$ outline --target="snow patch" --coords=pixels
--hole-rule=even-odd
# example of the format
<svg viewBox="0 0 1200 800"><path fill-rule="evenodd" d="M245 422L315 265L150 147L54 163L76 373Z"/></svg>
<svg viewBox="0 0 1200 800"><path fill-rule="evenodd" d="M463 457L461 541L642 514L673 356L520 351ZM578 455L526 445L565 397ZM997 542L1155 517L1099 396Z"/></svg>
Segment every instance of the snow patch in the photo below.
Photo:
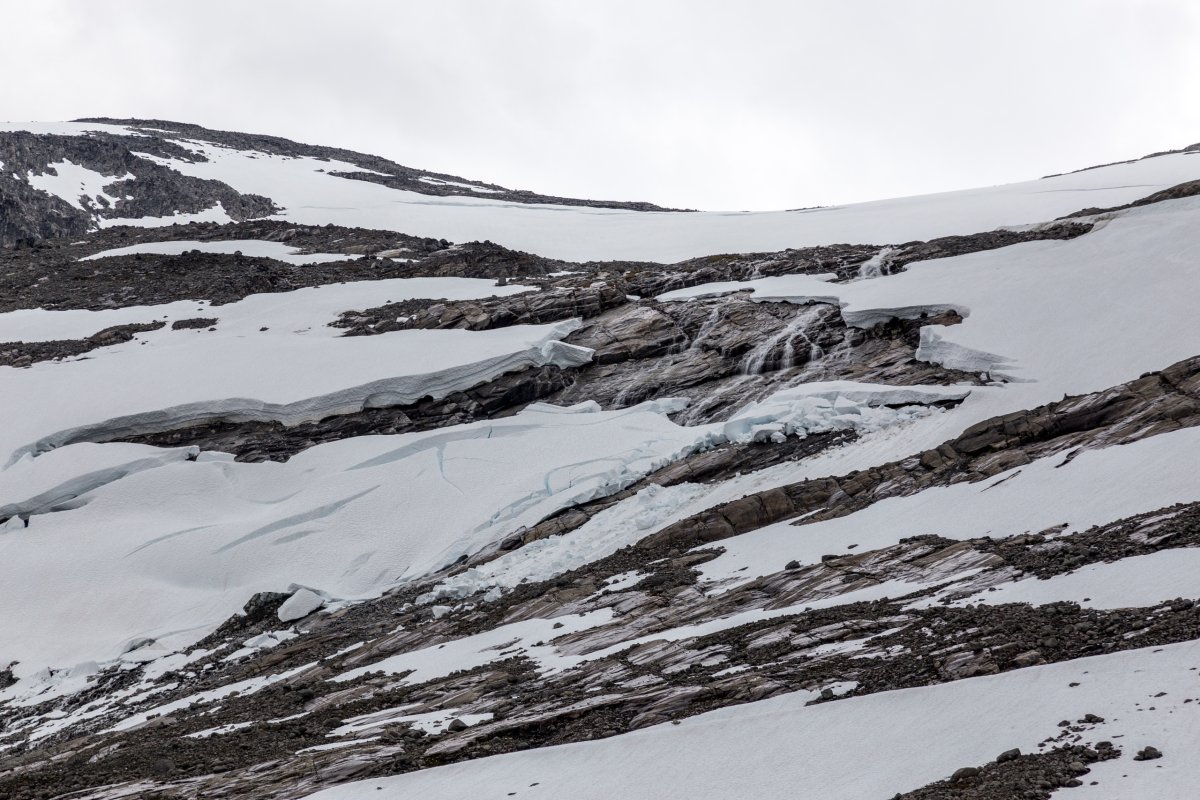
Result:
<svg viewBox="0 0 1200 800"><path fill-rule="evenodd" d="M675 521L680 511L706 494L707 488L701 485L685 483L669 487L651 485L637 492L634 496L600 512L578 529L569 533L532 542L510 553L446 579L419 600L425 602L448 598L463 598L478 592L496 588L510 589L525 581L542 581L605 557L646 536L655 529Z"/></svg>
<svg viewBox="0 0 1200 800"><path fill-rule="evenodd" d="M105 193L104 189L112 184L136 179L131 173L121 176L108 176L75 164L68 160L47 165L46 169L53 171L37 176L30 170L25 178L33 188L60 198L79 210L95 215L99 208L114 208L119 199Z"/></svg>
<svg viewBox="0 0 1200 800"><path fill-rule="evenodd" d="M970 394L970 388L938 386L913 386L901 387L845 381L806 383L776 392L735 412L722 428L725 437L732 442L782 441L788 436L806 437L811 434L839 430L859 430L869 432L914 420L932 413L930 404L962 401Z"/></svg>
<svg viewBox="0 0 1200 800"><path fill-rule="evenodd" d="M300 619L310 614L323 606L326 601L321 595L307 588L300 588L293 593L280 607L277 612L278 618L285 623Z"/></svg>
<svg viewBox="0 0 1200 800"><path fill-rule="evenodd" d="M282 243L258 240L233 240L211 241L174 240L158 242L147 242L103 251L80 259L86 261L140 253L166 255L176 255L195 250L208 253L233 254L240 252L243 256L271 258L293 264L300 265L359 259L357 255L330 253L301 253L299 248L288 246Z"/></svg>

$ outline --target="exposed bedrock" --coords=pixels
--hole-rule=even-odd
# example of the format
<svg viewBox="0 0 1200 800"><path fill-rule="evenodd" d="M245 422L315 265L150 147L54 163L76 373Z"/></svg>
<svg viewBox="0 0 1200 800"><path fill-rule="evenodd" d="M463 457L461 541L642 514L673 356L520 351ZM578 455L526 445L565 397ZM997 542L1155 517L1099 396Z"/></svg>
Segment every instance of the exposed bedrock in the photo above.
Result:
<svg viewBox="0 0 1200 800"><path fill-rule="evenodd" d="M371 257L316 264L296 265L269 258L192 251L177 255L134 253L93 260L78 260L99 251L93 246L48 246L32 251L0 252L0 312L28 308L96 310L202 299L217 305L238 301L251 294L283 292L335 283L415 277L448 277L505 278L526 275L543 276L560 265L484 242L443 247L435 240L429 240L429 250L401 259ZM130 242L118 237L105 239L115 248L140 242L141 236L132 236Z"/></svg>
<svg viewBox="0 0 1200 800"><path fill-rule="evenodd" d="M1056 535L1054 530L981 543L980 548L1001 557L1011 573L1047 578L1071 572L1089 564L1114 562L1126 558L1182 547L1200 547L1200 503L1191 503L1140 514L1106 525L1100 525L1068 535Z"/></svg>
<svg viewBox="0 0 1200 800"><path fill-rule="evenodd" d="M26 183L12 178L10 173L0 173L0 249L32 245L43 240L82 235L92 227L93 223L89 214L72 206L58 197L38 190Z"/></svg>
<svg viewBox="0 0 1200 800"><path fill-rule="evenodd" d="M497 378L550 366L569 369L587 362L592 355L588 350L563 343L559 338L575 326L569 321L544 334L541 340L522 349L473 362L430 372L397 375L283 403L266 402L252 398L230 397L143 410L49 433L13 452L9 465L27 455L36 456L67 445L84 442L144 441L145 437L177 431L190 438L189 429L198 428L203 436L208 425L216 425L219 436L228 433L227 423L257 434L276 423L293 430L302 425L332 418L349 418L377 408L399 408L439 400L474 387L486 386ZM514 388L504 384L494 391L502 397ZM296 447L294 438L291 453L312 445L312 441ZM394 425L401 422L399 417L386 423ZM493 396L485 391L480 397Z"/></svg>
<svg viewBox="0 0 1200 800"><path fill-rule="evenodd" d="M391 434L424 430L510 414L536 399L565 405L592 399L605 408L621 408L659 397L688 397L693 405L676 416L681 423L696 424L724 418L741 405L785 386L819 380L844 379L903 384L974 383L978 378L914 360L920 324L958 322L954 314L929 320L896 321L868 330L846 327L836 306L754 303L741 297L679 304L629 303L605 282L586 287L560 289L534 295L517 295L480 304L487 318L525 314L530 322L576 311L586 316L613 302L621 305L594 315L564 341L595 350L589 363L511 373L439 399L381 408L358 409L289 427L281 422L225 418L215 413L191 423L108 436L92 440L137 442L165 446L189 446L234 453L240 461L283 460L313 445L365 434ZM464 303L429 307L423 320L465 320L459 315Z"/></svg>
<svg viewBox="0 0 1200 800"><path fill-rule="evenodd" d="M1089 231L1091 224L1070 222L1021 232L999 231L884 247L876 245L841 245L747 255L714 256L667 265L620 262L573 264L512 250L488 241L459 244L384 231L334 226L295 225L277 220L253 220L231 224L196 223L158 228L112 228L95 232L82 241L58 240L40 242L35 249L0 254L0 311L39 307L100 309L204 298L217 305L238 300L249 294L284 291L338 282L410 277L471 277L523 282L550 289L586 290L596 277L605 280L614 292L652 297L669 290L717 280L736 280L775 275L834 273L840 279L897 272L912 261L949 256L1044 238L1069 238ZM279 241L304 251L359 255L359 259L321 264L296 265L266 258L195 252L178 255L134 254L79 261L102 251L151 242L241 240ZM447 303L437 316L423 314L408 323L413 327L500 327L532 311L484 304ZM358 335L391 330L397 316L410 316L413 306L384 306L348 313L340 323ZM561 294L548 301L533 301L538 315L545 318L555 311L571 317L572 305L590 309L591 302L569 300ZM616 305L616 294L604 299L602 309ZM63 236L75 236L83 231L63 231Z"/></svg>
<svg viewBox="0 0 1200 800"><path fill-rule="evenodd" d="M970 766L961 768L948 778L902 794L896 794L892 800L1009 800L1016 797L1025 800L1049 800L1056 789L1082 786L1091 764L1121 757L1122 751L1103 739L1094 747L1084 744L1065 744L1048 752L1022 754L1018 748L1001 753L994 761L979 767Z"/></svg>
<svg viewBox="0 0 1200 800"><path fill-rule="evenodd" d="M276 136L209 129L195 124L163 120L89 118L78 121L128 126L136 129L140 136L123 136L106 133L93 133L94 137L109 141L136 144L139 151L186 161L206 160L203 156L178 146L173 138L213 143L233 149L292 157L305 157L346 162L357 167L362 171L332 172L336 176L375 183L402 190L437 196L477 196L510 202L567 205L647 211L669 210L648 202L603 201L542 195L526 190L512 190L499 185L467 180L457 176L410 168L381 157L340 148L300 143ZM150 145L142 144L149 139Z"/></svg>
<svg viewBox="0 0 1200 800"><path fill-rule="evenodd" d="M1062 218L1067 219L1090 216L1114 212L1170 200L1194 196L1200 194L1200 180L1182 183L1132 202L1118 206L1106 208L1089 207L1073 213ZM1199 147L1194 145L1187 150L1195 152Z"/></svg>
<svg viewBox="0 0 1200 800"><path fill-rule="evenodd" d="M0 132L0 160L6 165L0 176L0 201L14 213L3 215L4 227L0 229L0 248L35 242L49 232L57 236L75 235L94 226L97 220L105 219L173 216L176 212L191 213L205 211L220 203L230 217L238 220L269 215L278 209L268 197L240 193L222 182L191 177L134 154L120 141L93 136L36 135L24 132ZM113 179L105 188L112 201L103 196L78 198L78 206L58 198L49 203L31 201L32 196L46 193L32 190L28 176L51 174L66 161ZM46 219L54 217L63 220L48 231Z"/></svg>
<svg viewBox="0 0 1200 800"><path fill-rule="evenodd" d="M900 272L910 263L994 249L1024 242L1049 239L1072 239L1092 230L1092 223L1064 222L1020 231L1000 230L897 244L891 246L843 244L794 249L771 253L715 255L667 265L650 265L630 269L625 275L632 293L648 297L709 282L744 280L795 274L832 274L840 281L861 277L872 277Z"/></svg>
<svg viewBox="0 0 1200 800"><path fill-rule="evenodd" d="M0 342L0 366L25 367L41 361L58 360L83 354L98 348L131 341L137 333L157 330L164 327L165 323L161 321L146 323L137 323L113 326L100 331L85 339L73 340L56 340L32 342Z"/></svg>
<svg viewBox="0 0 1200 800"><path fill-rule="evenodd" d="M390 304L360 312L347 312L331 325L347 329L346 336L369 335L405 329L464 329L477 331L522 324L541 324L577 317L587 319L629 302L624 292L609 282L600 281L590 285L555 287L542 291L474 301L412 301Z"/></svg>
<svg viewBox="0 0 1200 800"><path fill-rule="evenodd" d="M703 560L704 554L680 554L651 566L640 585L604 592L599 575L586 569L519 590L499 608L506 622L543 615L566 619L580 611L609 608L618 616L610 623L555 639L559 650L588 657L574 669L546 673L524 656L498 654L495 661L414 684L380 672L336 683L329 678L390 654L443 644L480 627L485 610L440 619L402 605L402 597L386 598L308 621L301 637L249 659L222 659L223 652L269 623L284 595L260 595L204 646L218 649L194 669L162 676L185 685L167 689L151 703L259 675L312 665L274 686L183 707L133 730L54 739L27 753L14 752L1 763L0 786L9 797L32 798L46 785L79 789L116 784L161 792L164 797L198 797L217 784L228 797L282 798L354 777L394 774L450 762L542 746L608 737L720 708L799 691L812 691L815 704L908 687L938 684L1104 653L1183 642L1193 637L1200 610L1194 602L1177 600L1139 608L1096 610L1069 603L907 608L912 597L801 610L680 637L646 636L694 620L718 619L743 610L788 608L823 585L849 591L886 576L934 576L949 569L994 568L995 557L975 550L980 542L952 542L928 535L859 556L852 565L845 557L778 572L721 594L705 595L688 581L662 580ZM992 763L964 765L946 780L913 791L912 798L1007 797L999 789L1048 790L1085 774L1088 765L1118 755L1103 744L1105 719L1083 709L1046 734L1046 753L1004 751ZM332 741L326 734L353 719L372 726L339 752L295 752ZM399 717L446 711L476 721L427 734ZM98 682L94 694L120 689L120 671ZM47 709L18 709L21 716Z"/></svg>
<svg viewBox="0 0 1200 800"><path fill-rule="evenodd" d="M756 303L745 297L735 296L716 300L681 303L643 303L619 307L590 320L568 338L568 342L595 349L594 362L578 372L573 384L550 398L553 402L571 403L592 398L605 407L623 407L659 397L688 397L693 404L676 418L689 425L726 418L732 411L775 390L802 383L841 379L902 385L919 384L978 383L978 377L915 360L920 325L957 323L962 319L953 314L909 321L894 321L866 330L848 327L836 306L821 304Z"/></svg>
<svg viewBox="0 0 1200 800"><path fill-rule="evenodd" d="M162 675L165 688L148 706L254 677L312 665L267 690L182 707L163 719L125 732L59 735L25 754L16 749L3 763L0 789L14 797L36 797L45 786L79 789L117 783L189 798L217 784L229 797L292 797L298 786L317 788L350 778L383 775L527 748L606 737L718 708L801 690L813 691L815 702L988 675L1087 656L1190 640L1200 622L1200 606L1187 599L1143 607L1100 611L1070 603L910 607L916 597L937 598L945 582L963 574L967 589L1020 576L1058 576L1088 563L1196 545L1198 503L1142 514L1051 541L1041 535L958 541L923 535L872 551L832 554L817 563L780 563L779 570L718 593L699 592L695 567L717 554L712 550L687 552L695 537L650 535L640 543L548 580L521 584L494 602L476 603L443 617L412 601L420 586L305 621L300 637L257 655L225 660L249 635L271 629L270 611L283 597L261 597L204 644L218 649L187 670ZM1118 444L1200 422L1199 357L1105 391L986 421L947 444L899 463L921 486L970 480L1025 459L1092 446ZM524 656L498 653L494 662L415 684L379 672L341 683L328 678L398 653L431 647L502 624L542 617L564 619L598 609L612 609L614 620L554 640L560 652L589 656L578 668L546 674ZM890 466L839 478L825 500L828 516L915 488ZM646 479L663 483L721 477L740 465L760 469L762 453L781 445L753 445L693 456ZM1027 775L1063 775L1056 757L1015 760L1005 755L1002 772L986 764L952 776L949 789L1024 785ZM718 514L731 528L748 529L774 509L795 508L808 490L830 489L823 481L807 481L722 506ZM813 598L862 589L893 579L927 587L908 597L803 610ZM329 742L328 731L368 714L378 714L378 738L365 736L343 751L296 754L297 750ZM389 716L447 710L491 718L428 735ZM101 674L92 689L60 708L57 701L16 710L14 718L73 709L121 688L126 671ZM678 638L654 635L681 625L773 608L784 613ZM1104 735L1082 711L1060 736ZM834 436L799 440L789 455L798 457L838 441ZM609 577L636 571L637 581L606 591ZM247 722L257 727L195 737L189 735ZM85 724L101 732L113 719L103 717ZM939 798L943 785L931 785L921 797ZM1076 740L1051 738L1053 749L1076 744ZM680 523L694 528L709 517L701 515ZM1091 754L1070 751L1088 764Z"/></svg>
<svg viewBox="0 0 1200 800"><path fill-rule="evenodd" d="M570 382L567 373L557 365L548 365L505 375L465 391L457 391L438 399L427 398L410 405L363 409L359 412L332 416L290 427L276 421L242 422L214 419L194 425L109 440L149 444L162 447L197 446L204 450L233 453L239 461L285 461L298 452L316 445L362 435L386 435L426 430L486 419L549 395Z"/></svg>

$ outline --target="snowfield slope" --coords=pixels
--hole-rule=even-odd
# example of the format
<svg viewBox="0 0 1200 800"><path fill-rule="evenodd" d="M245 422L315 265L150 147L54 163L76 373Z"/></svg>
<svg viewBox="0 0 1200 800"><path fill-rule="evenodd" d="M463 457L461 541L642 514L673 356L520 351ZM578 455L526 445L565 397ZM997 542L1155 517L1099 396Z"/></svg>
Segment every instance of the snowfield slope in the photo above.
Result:
<svg viewBox="0 0 1200 800"><path fill-rule="evenodd" d="M1046 222L1084 208L1105 208L1121 205L1200 177L1200 154L1186 151L1021 183L910 198L779 212L670 212L659 209L584 205L538 195L520 196L481 183L420 174L401 183L413 170L360 154L316 148L267 137L236 135L173 123L131 121L122 125L93 122L63 123L0 123L0 159L10 165L0 176L0 190L22 183L91 213L96 225L157 225L191 221L225 221L266 215L231 211L217 196L204 208L196 206L196 193L178 189L177 207L159 206L153 215L133 214L140 186L131 169L158 169L213 186L224 186L235 195L268 198L275 216L297 223L377 228L454 241L491 240L511 248L572 261L618 260L667 262L715 254L769 251L846 242L888 244ZM18 153L30 158L11 138L25 130L62 145L63 160L14 171ZM118 149L124 171L78 163L91 153L78 140L97 149L103 141Z"/></svg>
<svg viewBox="0 0 1200 800"><path fill-rule="evenodd" d="M544 197L335 149L160 120L0 125L0 579L0 796L13 798L736 797L922 798L1189 797L1196 775L1200 566L1200 155L1195 148L1010 186L801 211L731 215Z"/></svg>

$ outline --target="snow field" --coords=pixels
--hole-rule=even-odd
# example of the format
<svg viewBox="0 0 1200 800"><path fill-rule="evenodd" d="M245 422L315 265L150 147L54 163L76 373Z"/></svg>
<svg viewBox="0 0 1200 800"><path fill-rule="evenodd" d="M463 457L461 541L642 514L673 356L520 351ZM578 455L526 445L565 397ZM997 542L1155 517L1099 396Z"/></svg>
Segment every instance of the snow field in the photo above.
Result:
<svg viewBox="0 0 1200 800"><path fill-rule="evenodd" d="M1105 215L1093 232L1074 240L1038 242L912 265L904 273L838 285L811 275L713 284L664 295L664 301L747 290L760 301L837 302L851 326L955 309L964 323L923 328L918 358L1012 382L981 387L894 387L841 382L794 387L740 410L729 423L685 429L666 418L669 402L604 413L591 403L563 410L538 404L513 417L424 433L351 439L308 449L285 464L239 464L224 456L123 444L67 444L80 437L157 429L214 416L292 422L466 388L507 371L543 364L580 365L591 353L561 344L571 324L487 331L410 331L344 340L326 325L342 311L415 297L475 298L527 290L464 279L419 279L325 286L215 307L203 300L98 312L30 310L0 315L0 341L81 338L115 324L217 316L216 330L154 331L72 361L0 370L6 424L0 433L0 517L17 514L0 532L0 667L16 658L19 682L0 697L31 703L83 690L102 662L136 664L160 674L197 656L182 652L261 590L294 592L280 627L331 603L372 597L398 582L421 577L570 505L615 491L682 455L726 441L758 441L845 427L863 434L852 445L711 486L648 487L569 534L532 544L442 582L426 600L455 601L481 591L493 593L582 566L696 511L760 488L872 466L937 445L983 418L1110 386L1199 353L1200 198ZM1189 796L1191 777L1180 754L1200 746L1195 697L1200 644L1188 643L805 707L810 693L798 693L600 741L498 757L322 791L321 800L392 797L860 797L891 796L1018 746L1029 753L1065 719L1096 712L1110 719L1094 733L1127 749L1120 762L1097 765L1082 798ZM1082 207L1116 205L1200 176L1200 155L1175 155L1008 186L814 210L757 214L657 213L517 204L476 197L434 197L331 176L353 164L277 157L184 141L210 162L160 164L275 199L287 220L383 228L462 241L486 239L553 258L676 261L687 257L842 242L889 243L1038 223ZM1200 433L1193 428L1118 447L1044 459L977 484L961 484L883 501L847 517L798 527L785 522L723 541L724 555L699 567L709 592L858 545L859 553L927 532L958 539L1038 531L1064 524L1069 532L1200 496L1194 478ZM340 682L380 669L415 683L522 653L550 672L590 659L554 645L555 636L611 623L609 611L528 621L379 660L366 647ZM1105 609L1196 595L1196 553L1188 549L1093 565L1048 581L1018 581L966 602L1075 601ZM920 586L891 580L857 592L682 626L613 646L696 636L808 608L907 594ZM116 180L66 164L33 184L78 205ZM311 259L275 242L166 243L105 253L217 247L293 260ZM132 716L117 725L122 731L187 703L255 691L289 673L216 689ZM383 716L441 730L450 712L417 714L400 707ZM294 634L284 629L247 640L236 654L272 646ZM201 214L105 223L165 224L191 217L229 219L219 206ZM1160 762L1133 764L1132 752L1149 743L1168 753ZM368 735L380 719L354 718L339 732ZM920 407L941 400L963 400L947 414ZM64 729L72 719L46 720L39 737ZM81 708L74 721L106 711L98 704Z"/></svg>
<svg viewBox="0 0 1200 800"><path fill-rule="evenodd" d="M556 342L571 324L506 328L490 332L413 331L343 339L321 324L339 311L414 295L465 296L524 290L462 279L409 279L340 285L251 297L226 306L181 303L109 312L33 311L0 316L0 330L34 320L39 334L54 339L122 321L219 314L216 332L158 330L76 361L0 371L8 397L20 398L21 423L0 435L11 460L0 481L10 512L33 517L29 529L16 517L7 526L20 535L0 540L6 563L19 576L5 601L7 656L19 658L18 675L49 665L115 657L132 642L151 637L162 655L189 644L238 609L254 591L304 589L332 597L361 597L443 565L568 505L613 491L686 453L726 440L720 427L681 428L663 417L679 404L661 401L628 411L600 413L594 402L567 410L538 404L512 419L404 437L367 437L310 449L285 465L234 463L184 448L169 451L138 445L64 444L84 435L132 433L214 415L293 422L373 403L400 402L471 385L492 375L532 363L577 363L587 352ZM560 538L524 554L519 580L578 565L634 540L696 497L665 495L669 502L652 503L602 537ZM776 403L776 411L795 422L815 393L856 425L855 409L867 410L878 400L924 402L956 392L841 384L816 387ZM32 577L48 546L68 548L49 579ZM64 386L113 386L106 394L67 394L53 404L34 402ZM61 589L68 585L92 599L83 609ZM55 643L37 633L53 623L65 632ZM146 595L172 598L154 608L139 601ZM38 515L59 503L70 510Z"/></svg>
<svg viewBox="0 0 1200 800"><path fill-rule="evenodd" d="M409 402L423 396L464 389L508 371L547 363L578 364L590 359L590 352L557 342L573 325L519 326L491 331L401 331L373 337L341 337L342 330L327 326L342 311L428 294L472 297L524 291L524 287L493 287L487 280L447 279L404 279L331 285L280 293L254 295L225 306L183 302L109 312L32 310L0 315L0 333L18 334L27 325L26 339L85 336L111 324L211 315L219 319L215 331L161 329L67 362L40 362L27 369L0 369L0 390L17 423L0 431L0 451L7 460L17 450L38 452L54 445L53 435L69 439L73 429L101 426L119 418L125 427L161 426L214 414L245 414L247 418L301 419L360 408L364 403ZM107 387L103 393L63 392L63 387Z"/></svg>
<svg viewBox="0 0 1200 800"><path fill-rule="evenodd" d="M177 255L194 250L209 253L232 254L239 252L248 257L266 257L297 265L349 260L355 260L361 256L332 253L320 253L302 254L299 248L288 246L282 243L258 240L239 240L199 241L176 241L148 242L107 250L80 259L88 261L111 257L143 253L148 254Z"/></svg>
<svg viewBox="0 0 1200 800"><path fill-rule="evenodd" d="M959 767L981 765L1014 746L1026 753L1039 752L1039 742L1060 732L1057 722L1093 713L1108 720L1084 734L1087 741L1109 740L1125 751L1119 760L1094 765L1088 779L1099 783L1075 791L1086 798L1188 797L1194 784L1189 755L1200 743L1200 703L1183 701L1200 698L1200 644L1190 642L1166 647L1130 651L918 688L891 691L806 707L816 692L797 692L745 705L735 706L601 740L529 750L334 787L309 796L315 800L419 797L435 800L467 797L502 800L508 797L589 799L687 797L697 800L725 800L732 797L780 798L815 797L843 800L891 796L949 776ZM1132 756L1145 745L1156 745L1166 753L1160 761L1132 762Z"/></svg>
<svg viewBox="0 0 1200 800"><path fill-rule="evenodd" d="M1200 446L1200 429L1189 428L1118 446L1081 452L1067 464L1062 453L1050 456L977 483L964 483L926 489L915 495L885 499L848 516L797 526L786 520L721 542L726 551L720 557L698 566L704 580L729 586L778 571L790 559L817 564L823 554L845 552L851 543L863 552L890 546L907 537L929 533L956 539L1036 533L1065 523L1065 534L1181 502L1200 501L1200 489L1192 470L1180 469ZM1177 596L1164 586L1158 600Z"/></svg>
<svg viewBox="0 0 1200 800"><path fill-rule="evenodd" d="M311 448L285 463L244 464L212 456L170 463L107 483L82 497L76 508L33 517L30 526L0 537L0 555L9 576L0 603L1 659L19 659L18 676L46 666L114 658L136 641L153 638L168 652L189 645L236 611L257 591L306 588L342 599L372 596L401 580L423 575L560 509L616 490L708 442L709 432L681 428L653 410L635 408L617 412L567 413L533 410L505 419L416 434L360 437ZM48 569L45 553L59 553Z"/></svg>
<svg viewBox="0 0 1200 800"><path fill-rule="evenodd" d="M1129 557L1113 562L1087 565L1073 572L1043 580L1028 578L994 587L994 591L984 591L955 602L956 605L979 604L1027 603L1038 605L1062 601L1072 601L1089 608L1106 609L1153 606L1164 601L1177 598L1200 599L1200 548L1170 548L1150 554Z"/></svg>
<svg viewBox="0 0 1200 800"><path fill-rule="evenodd" d="M535 582L545 580L610 555L625 546L635 543L653 531L684 517L691 504L706 497L710 487L685 483L669 487L649 485L630 498L600 512L578 529L567 534L534 541L500 557L447 578L421 599L427 601L463 598L482 590L510 589L525 581Z"/></svg>
<svg viewBox="0 0 1200 800"><path fill-rule="evenodd" d="M630 409L602 413L592 403L566 409L538 404L513 417L416 434L356 438L311 448L285 463L242 464L213 453L188 462L186 449L172 451L151 469L136 473L128 465L164 452L147 446L77 444L22 458L9 469L28 485L35 477L49 483L54 473L37 474L32 469L42 462L62 470L61 496L77 451L108 466L90 473L102 475L61 512L34 515L27 529L16 517L8 525L18 536L0 537L0 555L14 575L9 594L0 598L0 639L10 642L3 657L19 659L18 676L40 667L115 658L133 642L155 639L155 657L186 647L239 608L255 591L296 591L305 598L367 598L400 581L417 577L488 545L563 508L615 491L677 458L726 440L718 425L682 428L663 416L673 403L649 403ZM685 485L667 488L651 486L571 534L539 542L448 580L429 599L511 587L523 580L539 580L597 559L712 501L712 488ZM49 577L37 568L50 546L66 548ZM37 632L53 625L64 634L49 642ZM165 598L152 607L139 601L146 595ZM74 598L81 594L91 599L82 607Z"/></svg>
<svg viewBox="0 0 1200 800"><path fill-rule="evenodd" d="M1119 205L1200 176L1200 156L1171 155L1074 174L996 187L797 211L747 213L729 212L643 212L584 207L522 204L469 196L431 196L333 176L330 172L358 170L352 165L236 151L201 142L182 142L208 156L209 162L170 162L167 166L189 175L220 180L245 193L266 194L286 209L278 217L306 224L328 223L393 230L455 241L492 240L505 246L563 260L648 260L668 263L715 253L768 251L845 242L886 244L1042 222L1086 207Z"/></svg>
<svg viewBox="0 0 1200 800"><path fill-rule="evenodd" d="M473 196L432 196L334 176L331 172L364 170L352 164L238 151L208 143L177 139L179 144L206 156L209 161L192 163L160 158L150 159L187 175L223 181L241 192L267 195L286 210L278 217L306 224L335 224L392 230L456 241L491 240L516 249L567 260L643 260L669 262L718 253L770 251L843 242L888 244L1040 223L1088 207L1109 207L1124 204L1183 182L1200 178L1200 156L1193 154L1166 155L1069 174L994 187L802 210L769 212L641 212L587 207L521 204ZM80 134L90 130L137 133L121 127L87 123L0 123L0 129ZM105 224L141 224L136 220L115 220Z"/></svg>
<svg viewBox="0 0 1200 800"><path fill-rule="evenodd" d="M467 300L510 296L530 291L531 287L514 284L501 287L491 280L467 278L400 278L330 284L284 292L253 294L233 303L214 305L203 299L95 311L79 309L58 310L24 309L0 313L0 341L23 341L28 342L84 338L111 326L160 320L166 322L203 316L218 318L218 334L239 336L268 333L272 336L295 334L330 338L341 337L344 330L327 326L341 313L413 299ZM165 332L151 332L138 336L153 344L159 337L169 341L180 338Z"/></svg>

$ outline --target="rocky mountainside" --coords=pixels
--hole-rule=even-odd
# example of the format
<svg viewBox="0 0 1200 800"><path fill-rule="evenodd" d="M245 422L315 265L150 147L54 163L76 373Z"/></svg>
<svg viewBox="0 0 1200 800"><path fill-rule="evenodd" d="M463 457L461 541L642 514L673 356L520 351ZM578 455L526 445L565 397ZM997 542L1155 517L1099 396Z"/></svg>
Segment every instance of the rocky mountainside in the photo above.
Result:
<svg viewBox="0 0 1200 800"><path fill-rule="evenodd" d="M905 798L1192 797L1200 735L1200 325L1200 147L1020 184L800 212L720 214L546 197L413 169L364 154L170 122L105 119L0 128L0 646L0 798L189 798L740 797Z"/></svg>
<svg viewBox="0 0 1200 800"><path fill-rule="evenodd" d="M195 165L213 161L206 151L212 148L271 157L318 162L329 176L366 182L421 195L482 197L497 201L653 211L665 210L649 203L607 202L546 196L406 167L379 157L336 148L301 144L278 137L211 130L197 125L157 120L91 119L75 125L49 126L0 124L0 247L28 246L47 239L75 236L114 221L160 217L168 224L191 217L235 221L266 217L280 209L270 197L240 193L221 180L198 178L168 167L172 161Z"/></svg>

